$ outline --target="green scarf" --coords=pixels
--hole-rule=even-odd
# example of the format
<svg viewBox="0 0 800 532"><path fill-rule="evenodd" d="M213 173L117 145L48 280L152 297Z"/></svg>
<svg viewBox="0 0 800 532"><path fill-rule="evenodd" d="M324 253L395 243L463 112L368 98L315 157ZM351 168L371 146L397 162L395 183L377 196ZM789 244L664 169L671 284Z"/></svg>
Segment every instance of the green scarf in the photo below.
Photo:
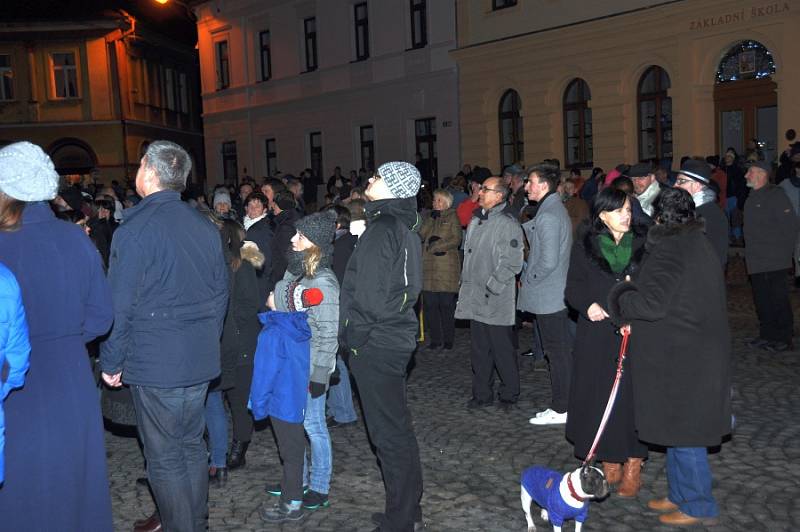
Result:
<svg viewBox="0 0 800 532"><path fill-rule="evenodd" d="M601 253L608 263L612 271L617 274L622 272L628 265L630 261L632 252L632 245L633 235L630 231L623 235L618 246L611 235L605 234L599 235L598 239Z"/></svg>

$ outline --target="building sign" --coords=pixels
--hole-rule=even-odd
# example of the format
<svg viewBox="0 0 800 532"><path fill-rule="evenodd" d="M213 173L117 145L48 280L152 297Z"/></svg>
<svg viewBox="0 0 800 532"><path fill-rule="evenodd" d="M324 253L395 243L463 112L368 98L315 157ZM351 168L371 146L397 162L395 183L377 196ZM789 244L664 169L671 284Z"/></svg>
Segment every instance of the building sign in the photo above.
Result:
<svg viewBox="0 0 800 532"><path fill-rule="evenodd" d="M724 25L758 19L765 16L770 16L790 11L790 2L774 2L774 3L753 7L733 12L719 14L708 17L699 18L690 21L689 26L689 31L701 30Z"/></svg>

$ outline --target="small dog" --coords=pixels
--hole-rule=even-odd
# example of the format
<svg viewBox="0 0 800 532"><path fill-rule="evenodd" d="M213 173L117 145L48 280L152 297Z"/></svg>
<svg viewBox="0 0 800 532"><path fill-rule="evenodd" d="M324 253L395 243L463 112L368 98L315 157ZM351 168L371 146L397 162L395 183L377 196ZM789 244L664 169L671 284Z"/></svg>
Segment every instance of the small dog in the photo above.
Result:
<svg viewBox="0 0 800 532"><path fill-rule="evenodd" d="M608 495L609 487L602 471L594 466L587 465L565 474L539 466L533 466L526 469L521 475L521 501L528 525L528 532L535 532L536 528L531 515L532 500L542 508L541 518L552 523L554 532L560 532L564 521L572 518L576 521L575 532L581 532L582 523L588 518L589 499L601 499Z"/></svg>

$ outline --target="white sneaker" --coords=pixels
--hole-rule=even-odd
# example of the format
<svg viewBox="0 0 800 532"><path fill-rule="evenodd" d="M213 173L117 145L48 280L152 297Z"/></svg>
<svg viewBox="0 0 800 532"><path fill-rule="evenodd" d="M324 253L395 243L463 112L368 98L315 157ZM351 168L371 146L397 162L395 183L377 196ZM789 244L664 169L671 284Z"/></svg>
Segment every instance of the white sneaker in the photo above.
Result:
<svg viewBox="0 0 800 532"><path fill-rule="evenodd" d="M541 413L540 417L537 413L537 416L529 419L529 423L533 425L544 425L565 424L567 420L567 412L562 413L558 413L549 409L546 411Z"/></svg>
<svg viewBox="0 0 800 532"><path fill-rule="evenodd" d="M538 412L535 414L534 418L538 418L555 413L552 409L549 408L545 410Z"/></svg>

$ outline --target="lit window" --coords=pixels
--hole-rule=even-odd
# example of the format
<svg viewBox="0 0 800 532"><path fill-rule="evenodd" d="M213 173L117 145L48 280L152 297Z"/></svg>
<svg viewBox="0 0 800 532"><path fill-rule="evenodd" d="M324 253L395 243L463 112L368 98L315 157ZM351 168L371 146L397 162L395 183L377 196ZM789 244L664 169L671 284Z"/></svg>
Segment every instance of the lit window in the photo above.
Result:
<svg viewBox="0 0 800 532"><path fill-rule="evenodd" d="M79 96L78 91L77 70L75 58L75 54L70 51L65 53L55 53L51 54L52 73L54 82L54 96L59 99L64 98L76 98Z"/></svg>
<svg viewBox="0 0 800 532"><path fill-rule="evenodd" d="M716 82L720 83L748 79L760 79L768 77L777 72L772 55L767 48L757 41L744 40L731 47L720 62L716 76Z"/></svg>
<svg viewBox="0 0 800 532"><path fill-rule="evenodd" d="M14 100L13 69L11 62L11 56L8 54L0 54L0 101L5 100Z"/></svg>

